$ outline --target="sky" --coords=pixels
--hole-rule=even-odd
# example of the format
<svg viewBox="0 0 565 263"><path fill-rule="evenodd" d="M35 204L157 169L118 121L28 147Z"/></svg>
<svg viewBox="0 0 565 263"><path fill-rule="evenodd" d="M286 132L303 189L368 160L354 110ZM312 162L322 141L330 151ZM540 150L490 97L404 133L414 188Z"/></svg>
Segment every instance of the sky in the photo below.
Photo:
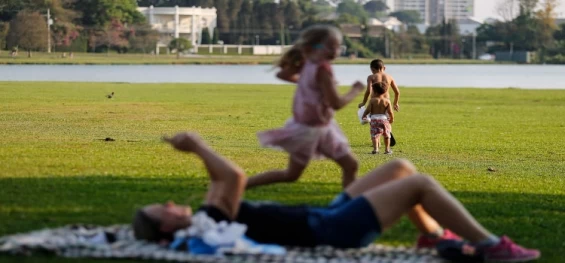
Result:
<svg viewBox="0 0 565 263"><path fill-rule="evenodd" d="M475 0L475 17L480 19L484 19L490 17L500 18L496 11L495 8L497 4L497 3L502 0ZM565 0L558 0L556 1L560 4L557 8L557 13L559 18L565 18Z"/></svg>

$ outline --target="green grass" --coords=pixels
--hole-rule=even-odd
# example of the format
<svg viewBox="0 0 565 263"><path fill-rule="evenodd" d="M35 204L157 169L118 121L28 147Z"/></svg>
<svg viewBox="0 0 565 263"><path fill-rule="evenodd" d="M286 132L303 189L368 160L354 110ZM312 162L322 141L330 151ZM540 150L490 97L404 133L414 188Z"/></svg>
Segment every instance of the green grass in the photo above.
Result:
<svg viewBox="0 0 565 263"><path fill-rule="evenodd" d="M193 157L175 152L159 141L160 136L182 130L197 131L218 151L242 166L251 175L270 169L285 167L287 160L285 153L259 147L255 134L259 131L281 126L289 115L293 88L289 86L252 85L180 84L8 83L0 83L0 223L0 235L74 223L112 224L129 222L135 209L147 203L170 200L197 205L206 192L207 179L202 164ZM431 174L466 205L469 210L488 228L499 234L508 234L519 243L543 250L543 262L560 262L565 252L565 139L565 90L466 89L402 88L401 111L396 115L393 130L398 143L393 156L371 155L368 127L358 124L355 106L360 98L337 114L337 119L347 136L360 162L360 173L365 172L395 157L409 158L423 172ZM329 161L316 161L311 164L300 181L294 184L269 186L248 191L247 199L269 199L291 204L302 203L321 205L329 202L340 189L340 172L338 166ZM412 245L418 235L405 219L379 240L388 244ZM0 257L0 261L20 262L20 258ZM106 99L104 95L113 91L117 94L114 99ZM115 142L102 142L105 137L115 138ZM489 166L495 168L495 172L486 171ZM48 260L36 257L29 260Z"/></svg>
<svg viewBox="0 0 565 263"><path fill-rule="evenodd" d="M81 65L104 65L108 64L115 65L170 64L273 64L280 56L267 56L237 55L233 54L233 50L229 49L230 54L207 54L207 50L203 51L199 51L200 56L192 57L183 57L177 60L176 55L170 55L162 54L158 56L137 54L112 54L75 53L73 58L62 58L62 53L56 52L52 54L36 52L32 54L32 58L28 58L26 52L21 51L17 57L12 58L7 51L0 52L0 64L55 64L72 65L76 64ZM495 62L477 60L433 59L388 59L386 64L492 64ZM336 60L336 64L369 64L370 59L353 59L341 58Z"/></svg>

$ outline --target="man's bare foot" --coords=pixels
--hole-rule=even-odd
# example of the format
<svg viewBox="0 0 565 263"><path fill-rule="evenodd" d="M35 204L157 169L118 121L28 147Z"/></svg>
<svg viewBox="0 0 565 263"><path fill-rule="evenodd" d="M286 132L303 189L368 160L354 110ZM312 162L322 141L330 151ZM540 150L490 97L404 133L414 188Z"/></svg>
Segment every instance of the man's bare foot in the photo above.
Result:
<svg viewBox="0 0 565 263"><path fill-rule="evenodd" d="M172 137L164 136L162 140L172 145L176 149L180 151L189 152L193 152L199 148L203 147L203 142L201 138L197 134L193 133L185 132L181 132Z"/></svg>

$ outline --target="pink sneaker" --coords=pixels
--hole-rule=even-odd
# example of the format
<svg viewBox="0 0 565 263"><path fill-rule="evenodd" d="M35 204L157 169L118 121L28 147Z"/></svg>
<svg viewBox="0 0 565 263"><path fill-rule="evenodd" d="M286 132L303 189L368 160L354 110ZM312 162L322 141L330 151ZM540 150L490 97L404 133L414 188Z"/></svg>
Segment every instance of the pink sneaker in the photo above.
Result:
<svg viewBox="0 0 565 263"><path fill-rule="evenodd" d="M427 236L421 235L419 236L416 247L420 249L421 248L430 248L432 249L436 247L437 243L443 240L463 240L459 236L447 229L444 229L444 231L443 236L442 236L438 238L432 238Z"/></svg>
<svg viewBox="0 0 565 263"><path fill-rule="evenodd" d="M520 246L514 243L511 239L504 235L501 239L500 243L494 246L484 249L483 253L486 261L511 262L524 262L537 259L541 256L540 250L531 249L527 249Z"/></svg>

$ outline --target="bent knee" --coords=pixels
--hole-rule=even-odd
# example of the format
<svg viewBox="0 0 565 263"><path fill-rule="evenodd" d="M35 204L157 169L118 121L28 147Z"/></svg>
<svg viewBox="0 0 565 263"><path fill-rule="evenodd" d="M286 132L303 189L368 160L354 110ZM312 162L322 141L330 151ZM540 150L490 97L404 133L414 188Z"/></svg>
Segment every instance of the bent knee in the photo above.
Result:
<svg viewBox="0 0 565 263"><path fill-rule="evenodd" d="M409 173L406 175L412 175L416 173L417 171L417 170L414 164L410 161L406 159L400 158L393 161L392 161L398 169L401 169L406 171Z"/></svg>
<svg viewBox="0 0 565 263"><path fill-rule="evenodd" d="M424 189L429 188L433 188L440 185L438 183L435 179L428 175L424 174L415 174L409 179L413 180L418 187L419 188Z"/></svg>

